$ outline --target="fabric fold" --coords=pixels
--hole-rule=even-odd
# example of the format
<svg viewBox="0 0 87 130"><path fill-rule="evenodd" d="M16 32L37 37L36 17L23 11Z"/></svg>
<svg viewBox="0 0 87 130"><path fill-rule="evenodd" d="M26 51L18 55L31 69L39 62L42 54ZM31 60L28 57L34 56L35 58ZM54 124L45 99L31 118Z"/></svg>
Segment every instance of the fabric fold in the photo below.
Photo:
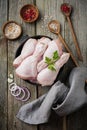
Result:
<svg viewBox="0 0 87 130"><path fill-rule="evenodd" d="M48 122L49 116L50 118L51 110L52 106L55 101L57 97L59 97L63 96L63 92L64 94L65 92L67 89L67 88L64 84L59 81L55 83L51 88L48 93L31 102L32 103L29 103L20 108L19 113L18 111L17 118L18 118L26 123L33 124L40 124ZM59 102L61 102L60 100Z"/></svg>
<svg viewBox="0 0 87 130"><path fill-rule="evenodd" d="M57 101L56 103L57 105L56 107L52 107L53 110L60 116L68 115L69 114L79 109L84 105L87 104L87 95L85 89L85 81L87 78L87 68L85 67L77 67L79 68L74 68L71 73L69 79L70 89L64 101L60 104L59 105Z"/></svg>
<svg viewBox="0 0 87 130"><path fill-rule="evenodd" d="M69 78L69 85L68 87L64 85L64 84L59 81L58 81L52 86L48 92L37 99L33 101L30 103L26 104L20 108L19 113L18 111L17 118L18 118L26 123L36 125L36 124L40 124L48 122L51 112L51 110L53 110L60 116L68 115L69 114L79 109L84 105L87 104L87 95L85 89L85 81L87 78L87 67L75 67L71 72Z"/></svg>

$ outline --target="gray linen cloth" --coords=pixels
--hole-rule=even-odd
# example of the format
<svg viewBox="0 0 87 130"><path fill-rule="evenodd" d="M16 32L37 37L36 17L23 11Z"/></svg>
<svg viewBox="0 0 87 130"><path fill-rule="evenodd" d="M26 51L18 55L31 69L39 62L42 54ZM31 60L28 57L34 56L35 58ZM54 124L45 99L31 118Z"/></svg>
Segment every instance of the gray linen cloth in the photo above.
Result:
<svg viewBox="0 0 87 130"><path fill-rule="evenodd" d="M78 109L82 106L87 103L87 97L84 86L85 86L85 81L87 78L87 68L85 67L76 67L78 68L74 68L71 73L69 78L70 88L66 87L64 84L59 81L54 84L49 91L49 92L43 95L37 99L33 101L30 103L26 104L20 108L19 113L18 111L17 118L18 118L26 123L33 124L40 124L48 122L49 116L50 118L51 110L52 108L58 115L63 116L69 114Z"/></svg>
<svg viewBox="0 0 87 130"><path fill-rule="evenodd" d="M59 81L55 83L52 87L47 94L45 94L37 99L33 101L32 102L25 105L21 107L17 115L17 119L18 118L23 121L30 124L39 124L46 123L48 121L51 111L52 106L55 101L56 98L58 102L58 96L60 101L61 99L60 97L62 96L64 100L64 95L65 97L64 92L65 94L68 90L68 89L64 84Z"/></svg>
<svg viewBox="0 0 87 130"><path fill-rule="evenodd" d="M69 77L70 90L69 91L64 101L60 104L59 105L56 101L57 106L56 104L56 107L52 107L52 108L58 115L62 116L67 115L77 110L84 105L87 104L87 95L85 89L85 81L87 78L87 67L77 67L79 68L74 68L71 73Z"/></svg>

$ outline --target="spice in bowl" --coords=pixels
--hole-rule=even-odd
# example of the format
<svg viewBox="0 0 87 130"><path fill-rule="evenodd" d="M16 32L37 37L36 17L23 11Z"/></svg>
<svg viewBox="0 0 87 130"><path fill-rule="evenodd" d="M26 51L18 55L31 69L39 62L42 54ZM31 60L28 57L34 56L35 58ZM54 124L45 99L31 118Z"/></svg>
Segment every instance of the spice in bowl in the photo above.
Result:
<svg viewBox="0 0 87 130"><path fill-rule="evenodd" d="M36 6L29 4L24 6L23 6L20 11L20 15L22 19L26 22L35 22L33 21L37 20L39 13L39 12Z"/></svg>
<svg viewBox="0 0 87 130"><path fill-rule="evenodd" d="M6 23L5 24L3 28L3 32L5 37L8 39L12 40L17 38L21 35L22 31L22 30L21 26L17 23L13 21L10 21Z"/></svg>

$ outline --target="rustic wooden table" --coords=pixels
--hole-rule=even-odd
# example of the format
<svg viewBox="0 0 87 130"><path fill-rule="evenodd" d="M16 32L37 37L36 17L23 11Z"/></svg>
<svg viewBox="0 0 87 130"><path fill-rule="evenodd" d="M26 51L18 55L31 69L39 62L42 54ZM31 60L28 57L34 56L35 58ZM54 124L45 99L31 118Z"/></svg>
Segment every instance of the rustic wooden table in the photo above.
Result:
<svg viewBox="0 0 87 130"><path fill-rule="evenodd" d="M78 40L80 46L84 61L78 63L82 66L87 66L87 0L36 0L0 0L0 27L1 28L4 22L8 20L13 20L19 23L20 23L23 28L23 32L24 34L28 34L29 36L38 35L46 35L54 38L58 37L48 31L47 24L50 20L55 19L60 21L62 32L61 30L62 35L68 44L75 56L76 56L76 51L72 38L68 24L63 15L61 14L60 9L60 5L64 2L69 2L73 7L72 20ZM14 99L8 90L8 85L7 80L8 76L10 73L14 74L14 81L18 84L23 86L27 86L30 89L31 93L31 98L29 102L35 99L44 93L48 91L47 87L42 88L39 86L34 86L28 83L15 76L14 69L12 65L13 60L17 49L20 44L17 40L13 41L9 41L4 38L3 39L2 31L0 28L0 125L0 130L87 130L87 106L72 114L66 117L66 121L65 118L59 117L53 112L48 123L46 124L36 126L28 125L18 120L15 116L19 109L23 104L23 103ZM20 9L23 5L28 3L35 4L38 8L40 12L40 16L39 20L35 23L31 24L23 22L20 17L19 14Z"/></svg>

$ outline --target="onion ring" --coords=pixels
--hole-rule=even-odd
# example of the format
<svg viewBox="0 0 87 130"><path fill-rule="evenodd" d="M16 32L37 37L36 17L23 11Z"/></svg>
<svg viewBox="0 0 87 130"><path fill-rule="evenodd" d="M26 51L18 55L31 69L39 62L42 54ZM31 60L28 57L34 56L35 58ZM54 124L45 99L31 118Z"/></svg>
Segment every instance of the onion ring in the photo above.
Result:
<svg viewBox="0 0 87 130"><path fill-rule="evenodd" d="M14 90L19 89L19 87L15 85L16 86L11 87L10 91L16 91Z"/></svg>
<svg viewBox="0 0 87 130"><path fill-rule="evenodd" d="M11 92L11 87L13 86L17 86L16 83L12 83L9 85L9 89Z"/></svg>
<svg viewBox="0 0 87 130"><path fill-rule="evenodd" d="M11 95L13 95L16 99L24 102L28 100L30 98L31 94L28 88L26 87L20 87L15 84L17 83L11 83L9 86L9 90L11 91ZM26 95L27 93L27 97Z"/></svg>
<svg viewBox="0 0 87 130"><path fill-rule="evenodd" d="M28 88L26 87L22 87L27 93L27 97L21 100L24 102L28 100L30 98L31 94Z"/></svg>
<svg viewBox="0 0 87 130"><path fill-rule="evenodd" d="M21 91L23 95L20 97L21 93L19 96L16 96L16 99L22 101L23 100L25 96L25 92L23 88L21 88Z"/></svg>
<svg viewBox="0 0 87 130"><path fill-rule="evenodd" d="M11 94L16 97L17 95L18 97L21 93L21 88L17 86L15 86L15 87L12 91L11 89ZM18 92L18 93L15 92L19 91Z"/></svg>

